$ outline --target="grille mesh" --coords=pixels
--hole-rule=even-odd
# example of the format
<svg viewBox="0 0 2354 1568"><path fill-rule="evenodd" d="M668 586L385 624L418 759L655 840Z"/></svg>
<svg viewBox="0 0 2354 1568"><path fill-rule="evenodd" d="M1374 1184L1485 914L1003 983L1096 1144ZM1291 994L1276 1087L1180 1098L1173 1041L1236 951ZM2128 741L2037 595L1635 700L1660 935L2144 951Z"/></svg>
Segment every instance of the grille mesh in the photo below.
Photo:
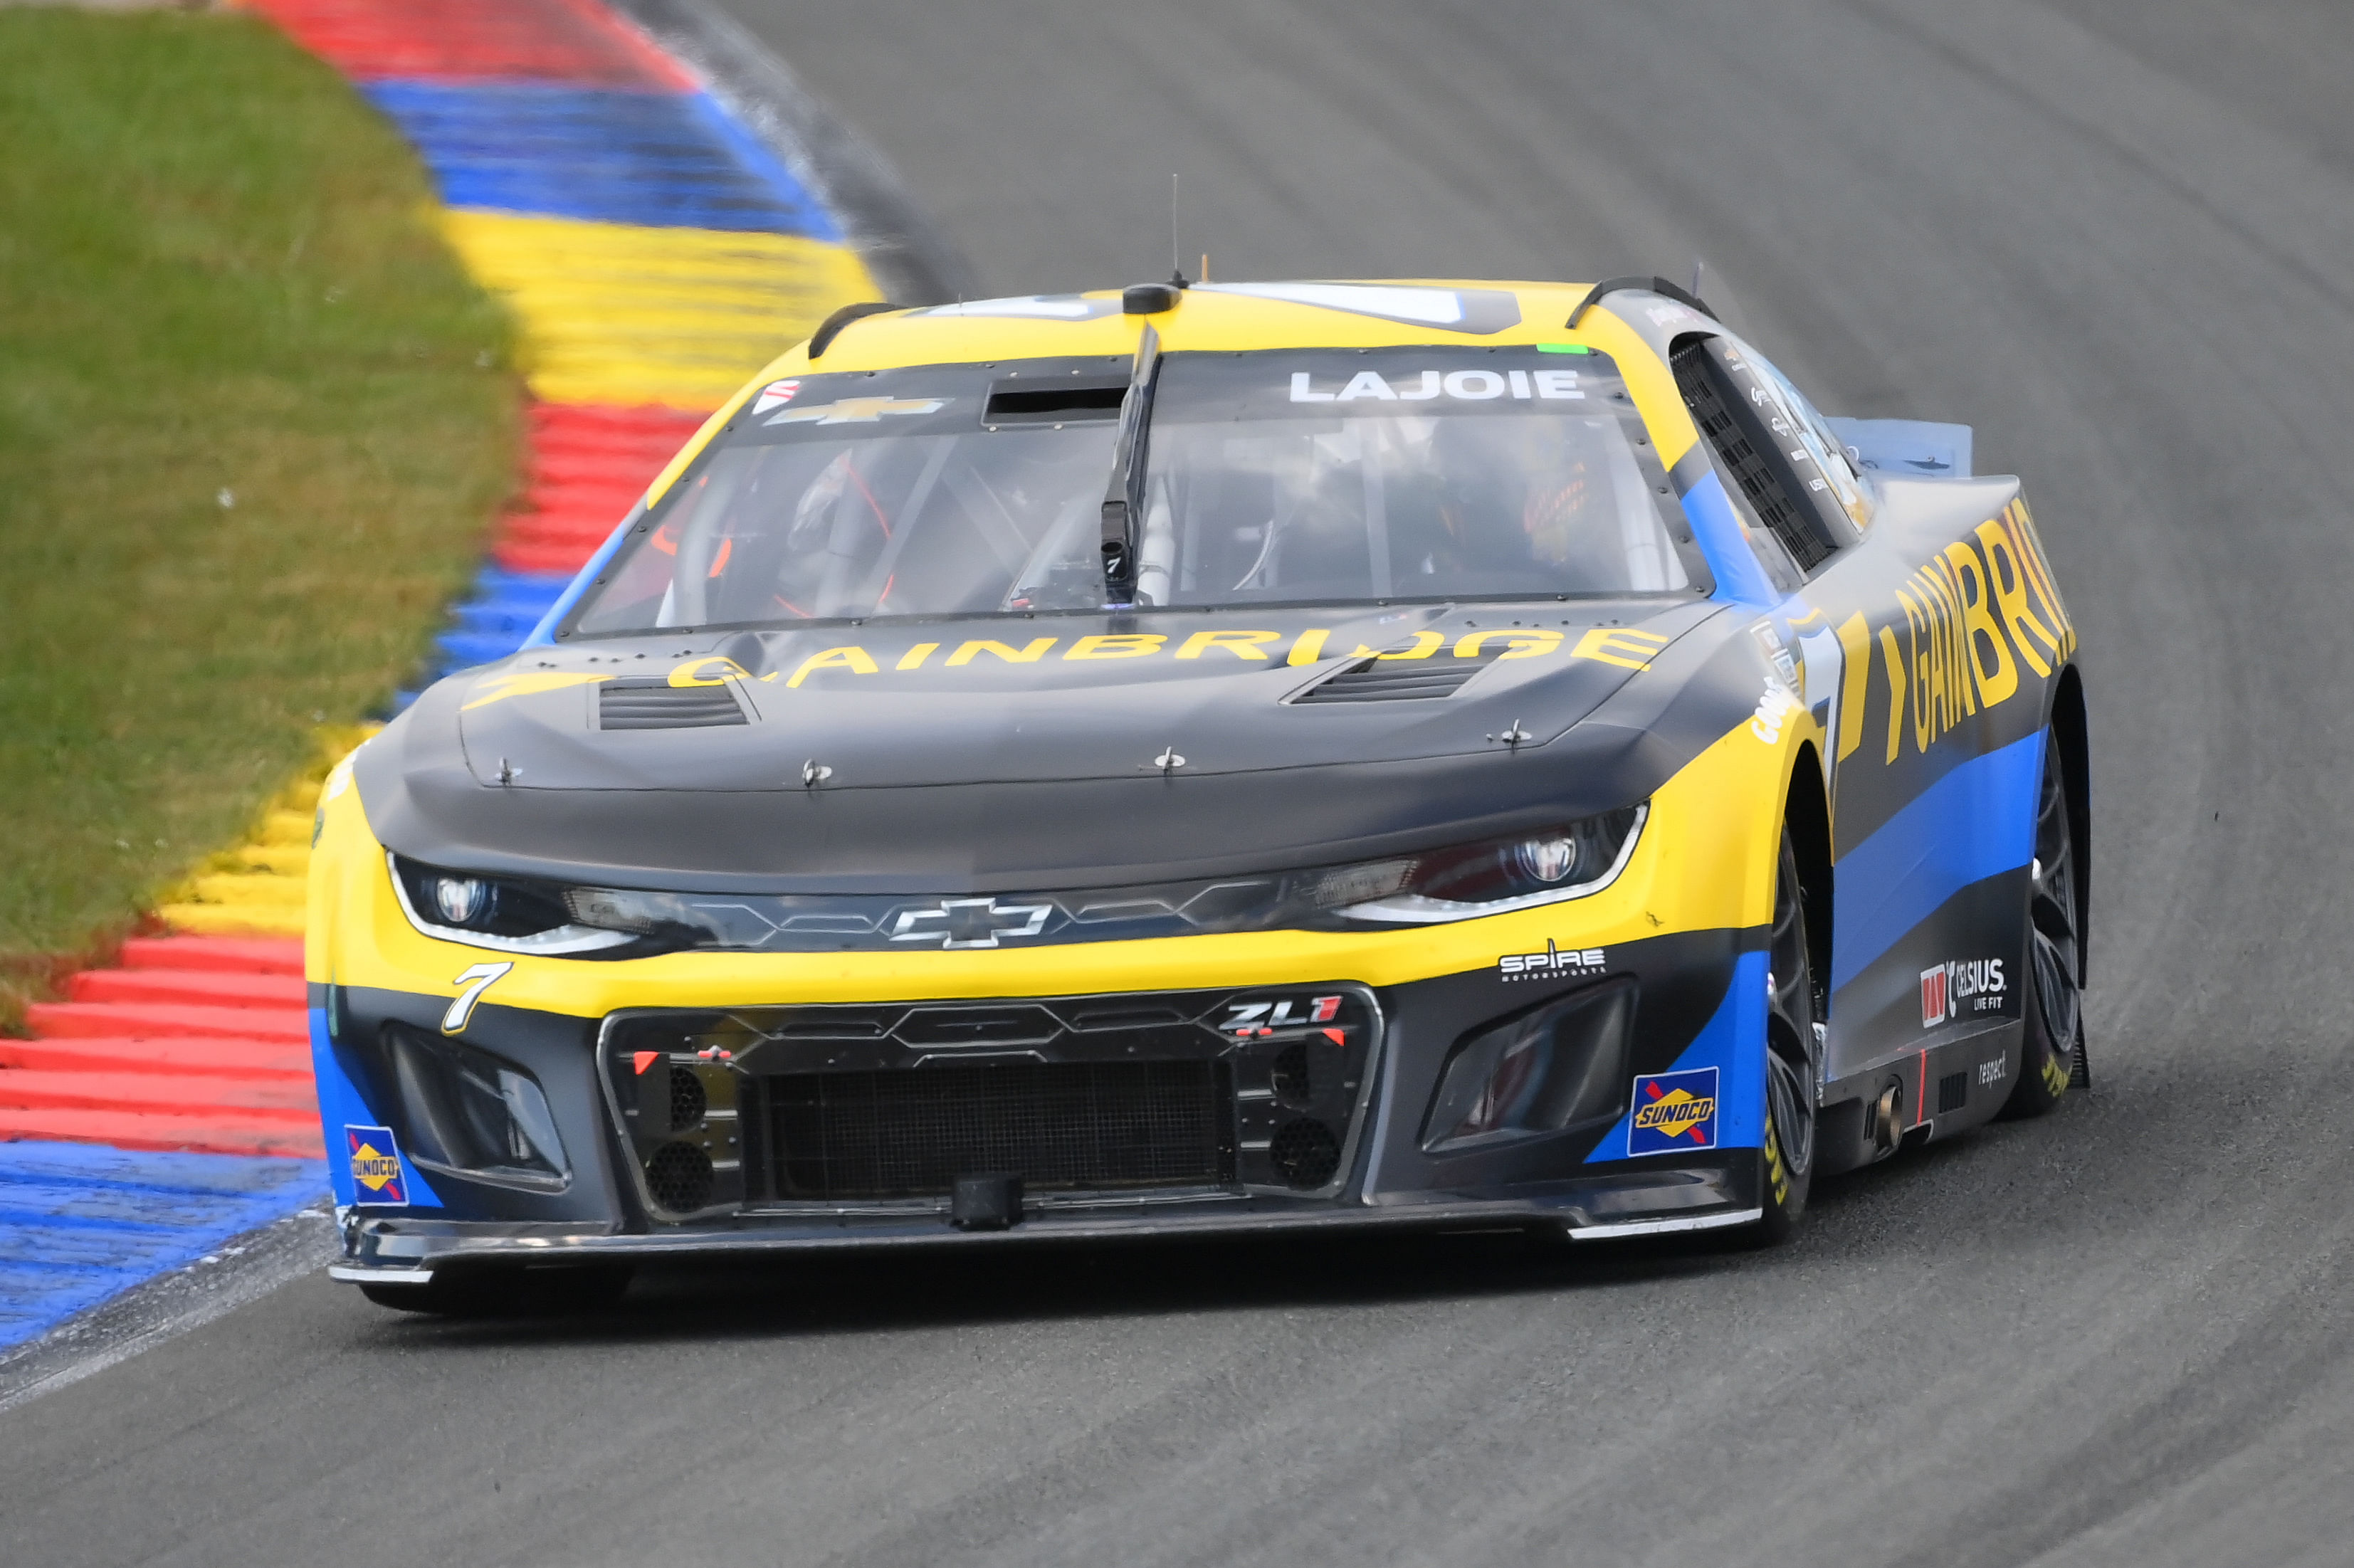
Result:
<svg viewBox="0 0 2354 1568"><path fill-rule="evenodd" d="M1204 1062L1019 1064L776 1076L761 1080L775 1193L779 1199L819 1200L927 1196L948 1193L958 1175L989 1171L1019 1173L1032 1191L1216 1184L1233 1180L1233 1159L1222 1135L1230 1119L1228 1092L1218 1064Z"/></svg>
<svg viewBox="0 0 2354 1568"><path fill-rule="evenodd" d="M684 1066L673 1065L670 1070L669 1130L675 1133L688 1130L705 1118L707 1107L707 1096L699 1078L693 1071Z"/></svg>
<svg viewBox="0 0 2354 1568"><path fill-rule="evenodd" d="M658 1149L646 1164L647 1185L656 1203L673 1213L688 1213L707 1206L713 1194L715 1172L711 1160L702 1151L687 1144L673 1142Z"/></svg>

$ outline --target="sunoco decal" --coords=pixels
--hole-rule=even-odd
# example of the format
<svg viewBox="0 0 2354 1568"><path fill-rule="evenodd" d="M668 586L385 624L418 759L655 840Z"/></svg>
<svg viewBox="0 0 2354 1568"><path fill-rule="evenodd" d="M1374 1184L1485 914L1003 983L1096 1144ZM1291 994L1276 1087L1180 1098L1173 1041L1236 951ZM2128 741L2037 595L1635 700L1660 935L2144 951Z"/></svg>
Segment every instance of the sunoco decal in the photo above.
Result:
<svg viewBox="0 0 2354 1568"><path fill-rule="evenodd" d="M1635 1107L1628 1134L1629 1156L1687 1152L1715 1148L1717 1140L1719 1069L1714 1067L1635 1077L1634 1084Z"/></svg>
<svg viewBox="0 0 2354 1568"><path fill-rule="evenodd" d="M359 1202L406 1205L409 1201L398 1151L392 1131L387 1127L345 1125L351 1171Z"/></svg>

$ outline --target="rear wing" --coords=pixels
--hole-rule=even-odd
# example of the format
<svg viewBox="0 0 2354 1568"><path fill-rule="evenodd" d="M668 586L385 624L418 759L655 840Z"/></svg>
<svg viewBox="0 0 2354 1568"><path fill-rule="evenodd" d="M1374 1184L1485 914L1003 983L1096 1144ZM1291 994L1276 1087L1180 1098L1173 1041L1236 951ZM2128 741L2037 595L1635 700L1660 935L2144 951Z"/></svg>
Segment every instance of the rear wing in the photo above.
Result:
<svg viewBox="0 0 2354 1568"><path fill-rule="evenodd" d="M1824 419L1862 469L1924 478L1965 478L1972 476L1973 430L1966 425L1898 419L1865 419L1828 417Z"/></svg>

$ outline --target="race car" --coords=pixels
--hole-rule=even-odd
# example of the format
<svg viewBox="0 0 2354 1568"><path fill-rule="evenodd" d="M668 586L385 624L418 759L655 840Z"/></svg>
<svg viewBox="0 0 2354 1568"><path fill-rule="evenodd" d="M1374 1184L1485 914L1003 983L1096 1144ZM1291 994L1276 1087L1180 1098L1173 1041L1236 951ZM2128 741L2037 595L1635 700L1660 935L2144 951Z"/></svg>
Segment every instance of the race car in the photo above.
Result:
<svg viewBox="0 0 2354 1568"><path fill-rule="evenodd" d="M2088 739L2075 633L2016 479L1973 476L1967 427L1828 418L1691 292L1647 277L1600 282L1200 282L838 314L710 418L514 657L445 678L329 778L316 825L307 960L317 1075L345 1255L332 1273L388 1306L465 1311L528 1289L610 1296L642 1262L690 1255L1396 1227L1514 1227L1578 1241L1702 1233L1765 1244L1790 1234L1816 1180L2003 1116L2042 1113L2084 1081Z"/></svg>

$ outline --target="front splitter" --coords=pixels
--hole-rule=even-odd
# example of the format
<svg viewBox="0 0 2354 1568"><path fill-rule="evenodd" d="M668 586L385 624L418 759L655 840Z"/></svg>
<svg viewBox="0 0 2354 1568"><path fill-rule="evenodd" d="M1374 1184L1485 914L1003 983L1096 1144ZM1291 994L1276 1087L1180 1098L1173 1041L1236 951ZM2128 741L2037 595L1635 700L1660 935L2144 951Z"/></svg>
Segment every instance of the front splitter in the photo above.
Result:
<svg viewBox="0 0 2354 1568"><path fill-rule="evenodd" d="M437 1271L505 1265L541 1266L595 1261L641 1262L817 1253L1086 1244L1129 1240L1256 1237L1304 1233L1351 1234L1517 1227L1582 1242L1629 1239L1731 1228L1759 1222L1763 1213L1748 1197L1710 1183L1699 1201L1662 1211L1599 1213L1586 1194L1544 1194L1498 1200L1436 1201L1338 1207L1310 1212L1106 1215L1048 1212L1004 1230L959 1230L935 1217L889 1223L765 1219L757 1224L651 1234L410 1220L362 1220L347 1233L349 1256L329 1271L339 1281L391 1285L429 1283Z"/></svg>

